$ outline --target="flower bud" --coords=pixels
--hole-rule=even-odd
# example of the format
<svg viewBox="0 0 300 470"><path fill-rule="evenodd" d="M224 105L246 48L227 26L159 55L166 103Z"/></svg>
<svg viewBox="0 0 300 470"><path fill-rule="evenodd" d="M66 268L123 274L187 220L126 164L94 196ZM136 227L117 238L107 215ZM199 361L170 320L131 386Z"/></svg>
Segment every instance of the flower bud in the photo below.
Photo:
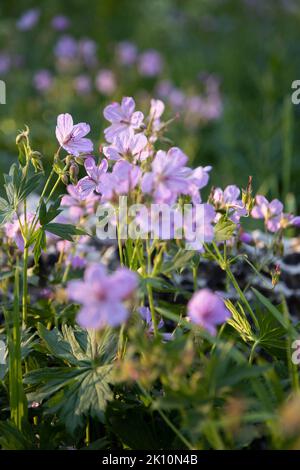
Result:
<svg viewBox="0 0 300 470"><path fill-rule="evenodd" d="M76 164L77 163L80 165L84 165L84 159L81 157L75 157Z"/></svg>
<svg viewBox="0 0 300 470"><path fill-rule="evenodd" d="M29 129L26 125L25 127L25 130L19 133L16 138L16 145L18 146L22 144L23 142L24 144L28 143Z"/></svg>
<svg viewBox="0 0 300 470"><path fill-rule="evenodd" d="M280 266L278 265L276 265L274 270L271 271L272 280L272 284L274 288L277 284L278 284L281 273Z"/></svg>
<svg viewBox="0 0 300 470"><path fill-rule="evenodd" d="M77 164L73 163L74 164L71 164L69 172L70 173L70 177L71 181L73 184L77 184L78 180L79 169Z"/></svg>
<svg viewBox="0 0 300 470"><path fill-rule="evenodd" d="M66 185L68 185L69 181L69 180L66 174L62 174L60 177L62 182Z"/></svg>
<svg viewBox="0 0 300 470"><path fill-rule="evenodd" d="M73 160L73 156L71 155L67 155L66 160L66 164L69 165L71 164Z"/></svg>

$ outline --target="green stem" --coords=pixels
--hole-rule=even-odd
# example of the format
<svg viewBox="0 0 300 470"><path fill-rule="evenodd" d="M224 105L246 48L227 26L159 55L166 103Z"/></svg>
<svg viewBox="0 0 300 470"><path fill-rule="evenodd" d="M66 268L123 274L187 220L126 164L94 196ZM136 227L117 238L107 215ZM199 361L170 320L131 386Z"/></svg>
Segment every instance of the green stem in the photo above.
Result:
<svg viewBox="0 0 300 470"><path fill-rule="evenodd" d="M194 291L197 291L198 287L198 266L193 266L192 269L193 279L193 283Z"/></svg>
<svg viewBox="0 0 300 470"><path fill-rule="evenodd" d="M151 284L149 283L150 277L150 275L153 275L151 264L151 247L149 241L148 237L146 240L147 258L147 272L148 276L147 283L147 290L149 305L152 320L154 337L158 337L158 328L156 316L154 303L153 292Z"/></svg>
<svg viewBox="0 0 300 470"><path fill-rule="evenodd" d="M163 411L158 408L157 409L158 412L165 422L170 428L174 433L182 442L189 450L195 450L194 446L188 441L170 420ZM140 383L138 381L138 385L142 392L148 400L152 403L153 403L153 399L152 398Z"/></svg>
<svg viewBox="0 0 300 470"><path fill-rule="evenodd" d="M89 446L90 442L90 421L88 417L87 419L86 431L85 442L86 446Z"/></svg>
<svg viewBox="0 0 300 470"><path fill-rule="evenodd" d="M250 355L249 358L249 364L252 364L253 362L255 350L259 343L258 339L257 341L255 341L251 349Z"/></svg>
<svg viewBox="0 0 300 470"><path fill-rule="evenodd" d="M147 281L147 290L149 305L152 320L154 336L157 337L158 335L158 329L157 320L155 312L154 302L153 295L152 286Z"/></svg>
<svg viewBox="0 0 300 470"><path fill-rule="evenodd" d="M258 330L259 328L259 324L255 315L244 293L240 287L229 267L227 265L226 272L227 274L235 288L244 304L247 308L249 313L250 314L255 325Z"/></svg>
<svg viewBox="0 0 300 470"><path fill-rule="evenodd" d="M27 306L28 286L27 270L28 268L28 247L26 247L26 244L24 240L25 247L24 247L23 268L23 282L22 303L22 320L23 328L26 328L27 324Z"/></svg>

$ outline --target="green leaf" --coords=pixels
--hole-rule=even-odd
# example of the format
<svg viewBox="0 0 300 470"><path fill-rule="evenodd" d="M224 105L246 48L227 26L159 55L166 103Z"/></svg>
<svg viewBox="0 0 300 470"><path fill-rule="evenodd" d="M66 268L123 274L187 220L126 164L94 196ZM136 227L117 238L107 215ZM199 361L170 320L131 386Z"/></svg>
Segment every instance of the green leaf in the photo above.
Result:
<svg viewBox="0 0 300 470"><path fill-rule="evenodd" d="M41 225L45 225L47 224L56 217L63 211L59 209L60 202L59 198L53 205L52 203L48 209L44 201L42 201L39 212L39 220Z"/></svg>
<svg viewBox="0 0 300 470"><path fill-rule="evenodd" d="M44 230L54 234L65 240L71 241L72 243L73 239L73 236L80 235L87 235L87 232L81 229L79 229L74 226L70 224L53 223L49 223L44 225Z"/></svg>
<svg viewBox="0 0 300 470"><path fill-rule="evenodd" d="M8 421L0 421L0 441L1 449L6 450L31 450L34 446L34 435L30 431L30 429L20 431L12 422Z"/></svg>
<svg viewBox="0 0 300 470"><path fill-rule="evenodd" d="M283 315L266 297L254 288L252 288L252 290L258 299L267 309L276 320L281 324L284 329L290 333L293 338L293 339L297 339L299 335L297 331L288 321Z"/></svg>
<svg viewBox="0 0 300 470"><path fill-rule="evenodd" d="M224 215L219 220L215 226L214 230L216 242L220 242L225 241L231 238L236 228L236 225L229 219Z"/></svg>
<svg viewBox="0 0 300 470"><path fill-rule="evenodd" d="M27 177L22 179L19 186L15 187L16 191L17 189L17 194L18 202L20 202L27 198L33 191L37 189L38 186L41 179L42 173L40 172L41 173L36 173L30 177L29 178Z"/></svg>
<svg viewBox="0 0 300 470"><path fill-rule="evenodd" d="M31 371L25 377L25 383L30 384L32 390L28 395L29 401L46 401L47 414L57 413L63 421L69 431L73 433L80 427L85 425L87 415L103 421L107 402L113 399L113 395L110 385L114 383L113 364L116 352L117 342L115 334L109 329L103 331L100 338L95 338L95 332L90 332L81 329L64 326L61 333L56 327L50 331L38 323L38 332L43 341L45 350L61 362L61 366L53 367L47 367Z"/></svg>
<svg viewBox="0 0 300 470"><path fill-rule="evenodd" d="M43 228L39 228L35 234L34 235L34 240L35 242L33 251L34 255L34 260L35 264L37 264L41 255L41 251L45 249L46 247L46 236L44 231ZM33 240L32 237L29 241L30 245L31 244Z"/></svg>
<svg viewBox="0 0 300 470"><path fill-rule="evenodd" d="M163 263L161 270L164 274L170 273L171 272L188 266L193 257L195 256L195 252L192 250L188 250L180 249L172 259Z"/></svg>

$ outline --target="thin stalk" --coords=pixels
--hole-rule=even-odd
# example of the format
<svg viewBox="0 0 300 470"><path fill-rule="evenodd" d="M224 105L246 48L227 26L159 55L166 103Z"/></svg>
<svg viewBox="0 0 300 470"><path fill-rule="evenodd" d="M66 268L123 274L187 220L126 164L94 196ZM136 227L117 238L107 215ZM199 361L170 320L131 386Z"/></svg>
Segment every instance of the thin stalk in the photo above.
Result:
<svg viewBox="0 0 300 470"><path fill-rule="evenodd" d="M24 239L24 247L23 268L23 281L22 302L22 322L23 328L26 328L27 324L27 317L28 311L27 306L28 286L27 269L28 271L28 247L26 247L26 244Z"/></svg>
<svg viewBox="0 0 300 470"><path fill-rule="evenodd" d="M19 430L22 431L24 421L27 417L27 403L22 381L21 336L20 321L19 302L20 298L19 279L19 265L17 260L15 269L14 290L14 300L12 313L4 310L4 313L6 321L7 331L9 359L9 390L10 412L11 419Z"/></svg>
<svg viewBox="0 0 300 470"><path fill-rule="evenodd" d="M86 429L85 442L86 446L89 446L90 444L90 421L88 417L87 419Z"/></svg>
<svg viewBox="0 0 300 470"><path fill-rule="evenodd" d="M194 291L197 291L198 287L198 266L194 266L192 267L193 281L193 285Z"/></svg>
<svg viewBox="0 0 300 470"><path fill-rule="evenodd" d="M153 329L154 336L157 337L158 335L158 326L155 311L153 292L151 284L149 282L149 276L154 273L152 273L151 260L151 248L148 237L146 240L147 258L147 271L148 275L147 284L147 290L149 306L151 314Z"/></svg>
<svg viewBox="0 0 300 470"><path fill-rule="evenodd" d="M257 341L255 341L251 349L250 355L249 358L249 364L251 365L253 363L254 355L257 345L258 347L259 341L258 339Z"/></svg>
<svg viewBox="0 0 300 470"><path fill-rule="evenodd" d="M157 410L161 417L174 433L182 442L189 450L195 450L194 446L191 444L175 426L166 415L163 411L158 408L157 409ZM147 399L152 403L153 403L153 399L152 398L140 383L138 382L139 387Z"/></svg>
<svg viewBox="0 0 300 470"><path fill-rule="evenodd" d="M158 335L158 327L157 320L155 312L154 302L153 295L152 287L148 282L147 284L147 290L149 305L153 327L154 336L157 337Z"/></svg>

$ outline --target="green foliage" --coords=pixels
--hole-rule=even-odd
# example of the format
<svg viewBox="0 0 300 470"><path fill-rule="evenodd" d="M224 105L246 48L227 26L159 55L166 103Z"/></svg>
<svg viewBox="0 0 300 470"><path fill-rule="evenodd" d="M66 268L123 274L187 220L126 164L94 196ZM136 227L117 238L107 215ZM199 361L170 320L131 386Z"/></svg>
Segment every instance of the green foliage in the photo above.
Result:
<svg viewBox="0 0 300 470"><path fill-rule="evenodd" d="M49 368L48 367L31 371L25 377L25 383L30 384L33 390L28 395L28 401L46 402L46 412L58 414L65 424L68 430L72 433L84 425L88 416L103 421L104 414L107 402L111 400L113 396L110 386L114 381L112 363L115 353L115 335L107 329L96 342L94 334L78 328L74 329L64 325L61 333L55 328L49 332L42 324L38 324L38 332L43 341L46 352L58 360L60 365Z"/></svg>

